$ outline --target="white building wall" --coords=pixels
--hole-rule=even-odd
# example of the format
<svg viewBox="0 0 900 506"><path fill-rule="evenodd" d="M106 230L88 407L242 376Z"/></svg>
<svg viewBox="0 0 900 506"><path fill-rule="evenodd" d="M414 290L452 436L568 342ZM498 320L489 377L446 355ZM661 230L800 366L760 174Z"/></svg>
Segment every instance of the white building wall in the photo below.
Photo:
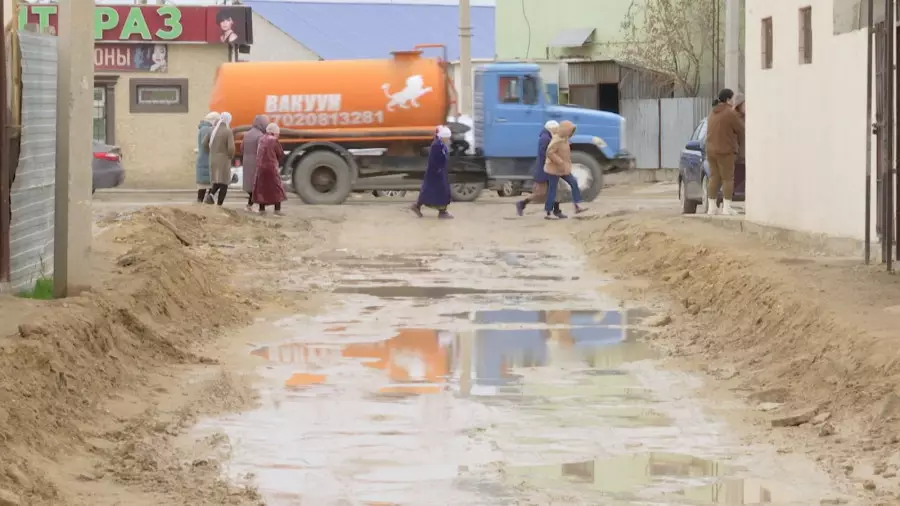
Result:
<svg viewBox="0 0 900 506"><path fill-rule="evenodd" d="M747 219L758 223L806 232L861 239L864 235L865 202L866 94L866 30L834 35L833 1L787 0L747 0L746 5L746 89L748 113L746 138L747 152ZM799 64L799 8L811 5L813 21L813 62L805 65ZM773 17L773 69L762 70L761 20Z"/></svg>
<svg viewBox="0 0 900 506"><path fill-rule="evenodd" d="M270 61L319 60L319 56L299 42L288 35L259 14L253 11L253 32L254 38L249 55L242 55L241 59L249 61Z"/></svg>

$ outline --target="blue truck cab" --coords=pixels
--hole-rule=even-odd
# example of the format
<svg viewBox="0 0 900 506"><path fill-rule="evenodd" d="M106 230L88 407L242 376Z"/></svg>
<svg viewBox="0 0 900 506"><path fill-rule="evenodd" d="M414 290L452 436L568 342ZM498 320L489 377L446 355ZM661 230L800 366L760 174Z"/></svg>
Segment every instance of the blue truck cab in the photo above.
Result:
<svg viewBox="0 0 900 506"><path fill-rule="evenodd" d="M538 136L548 120L573 122L577 129L571 140L573 171L585 199L589 201L596 197L602 187L603 173L610 169L628 169L634 167L635 159L626 149L625 128L626 120L615 113L554 104L541 79L538 65L527 63L493 63L481 66L475 70L474 93L474 136L476 153L484 157L488 179L492 181L530 181L537 151Z"/></svg>

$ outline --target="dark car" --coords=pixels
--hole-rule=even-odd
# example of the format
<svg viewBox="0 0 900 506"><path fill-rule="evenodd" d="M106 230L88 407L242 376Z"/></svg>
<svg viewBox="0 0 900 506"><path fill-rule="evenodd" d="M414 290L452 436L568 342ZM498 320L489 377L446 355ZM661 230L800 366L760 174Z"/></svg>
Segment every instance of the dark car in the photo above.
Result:
<svg viewBox="0 0 900 506"><path fill-rule="evenodd" d="M124 181L125 175L122 160L120 148L116 146L112 146L95 141L93 143L93 155L92 166L93 180L92 193L97 189L102 189L113 188L121 185Z"/></svg>
<svg viewBox="0 0 900 506"><path fill-rule="evenodd" d="M708 208L707 191L709 180L709 166L705 152L705 145L707 126L707 120L703 119L697 127L681 153L679 165L679 196L684 214L706 213ZM745 202L745 180L746 172L744 163L735 166L735 184L733 200L737 202ZM717 205L722 203L722 194L720 189L717 200Z"/></svg>

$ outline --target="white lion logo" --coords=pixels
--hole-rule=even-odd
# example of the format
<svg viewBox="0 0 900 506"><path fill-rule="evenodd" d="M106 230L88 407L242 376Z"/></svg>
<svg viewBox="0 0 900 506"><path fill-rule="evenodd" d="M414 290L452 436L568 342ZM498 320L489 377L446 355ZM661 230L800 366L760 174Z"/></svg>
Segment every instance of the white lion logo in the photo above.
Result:
<svg viewBox="0 0 900 506"><path fill-rule="evenodd" d="M420 107L417 100L429 92L433 91L431 87L424 87L424 78L420 75L414 75L407 78L405 88L393 94L390 93L390 84L386 83L381 86L389 101L385 108L392 113L395 107L399 107L403 109L408 109L410 105L416 108Z"/></svg>

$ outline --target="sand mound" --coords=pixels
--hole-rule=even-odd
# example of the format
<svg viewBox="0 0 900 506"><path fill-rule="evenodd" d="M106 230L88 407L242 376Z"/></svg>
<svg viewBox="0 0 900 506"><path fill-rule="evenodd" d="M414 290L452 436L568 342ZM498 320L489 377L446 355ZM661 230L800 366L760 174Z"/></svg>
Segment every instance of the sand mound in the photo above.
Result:
<svg viewBox="0 0 900 506"><path fill-rule="evenodd" d="M111 394L139 383L144 373L166 365L202 362L195 352L197 345L226 325L248 321L248 302L231 289L223 256L214 254L202 245L225 234L277 234L275 225L255 223L252 232L243 230L249 222L234 213L197 214L177 209L148 209L116 222L111 239L126 250L112 265L99 266L98 278L106 281L89 293L60 301L47 301L36 319L20 325L17 334L0 339L0 497L18 497L22 503L61 503L56 489L32 467L38 458L56 458L62 453L82 452L96 422L108 417L103 407ZM133 454L150 455L140 451L140 437L129 442ZM223 485L220 504L231 503L228 488ZM191 483L178 483L176 488L189 490ZM139 428L130 431L139 436Z"/></svg>
<svg viewBox="0 0 900 506"><path fill-rule="evenodd" d="M786 257L784 251L776 252L740 235L696 220L629 215L599 219L588 226L591 232L582 238L597 262L615 264L654 282L653 289L669 293L684 309L683 325L673 326L668 337L677 344L676 351L706 361L710 367L733 366L741 389L753 392L780 391L778 402L786 401L788 406L831 413L847 434L874 436L887 430L896 422L894 413L887 413L881 406L897 396L893 393L900 379L900 366L894 335L884 335L870 318L859 318L868 311L853 304L854 291L867 281L850 284L849 278L868 274Z"/></svg>

